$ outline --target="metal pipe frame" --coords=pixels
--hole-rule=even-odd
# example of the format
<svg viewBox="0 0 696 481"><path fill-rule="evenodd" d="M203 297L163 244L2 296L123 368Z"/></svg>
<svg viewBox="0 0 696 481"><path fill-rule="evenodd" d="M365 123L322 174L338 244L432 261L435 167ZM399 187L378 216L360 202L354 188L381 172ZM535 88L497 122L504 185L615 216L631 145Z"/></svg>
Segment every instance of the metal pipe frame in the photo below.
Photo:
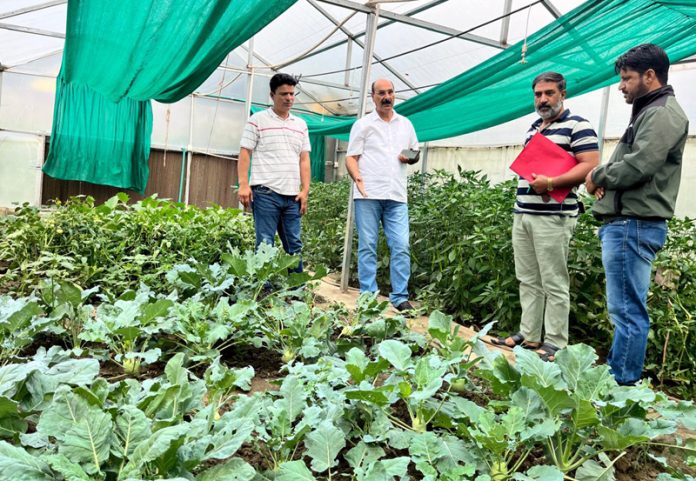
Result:
<svg viewBox="0 0 696 481"><path fill-rule="evenodd" d="M383 62L381 56L374 54L373 58L382 65L397 78L403 83L416 93L420 93L420 90L405 77L396 70L387 62ZM328 12L318 4L316 0L307 0L309 4L322 14L326 18L333 23L338 26L340 22ZM364 49L364 43L358 39L345 27L341 26L340 30L354 42L359 46ZM348 43L349 47L353 43Z"/></svg>
<svg viewBox="0 0 696 481"><path fill-rule="evenodd" d="M16 10L3 13L0 13L0 19L3 19L37 11L59 5L67 3L67 0L53 0L45 3L22 8Z"/></svg>
<svg viewBox="0 0 696 481"><path fill-rule="evenodd" d="M377 20L381 11L378 4L370 10L367 18L366 27L367 35L363 58L363 66L360 92L361 96L358 114L358 118L362 117L366 111L367 97L367 93L370 82L370 73L377 27ZM354 206L353 195L353 189L351 185L349 193L345 233L341 277L341 291L347 292L350 275L350 267L352 251Z"/></svg>

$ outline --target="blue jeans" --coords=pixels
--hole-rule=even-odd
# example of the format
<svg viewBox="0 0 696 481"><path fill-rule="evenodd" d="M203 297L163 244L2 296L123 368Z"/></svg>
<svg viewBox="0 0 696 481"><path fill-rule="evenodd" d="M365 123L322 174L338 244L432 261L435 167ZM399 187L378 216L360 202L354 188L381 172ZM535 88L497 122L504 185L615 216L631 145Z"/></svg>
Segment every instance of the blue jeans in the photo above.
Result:
<svg viewBox="0 0 696 481"><path fill-rule="evenodd" d="M408 208L406 203L389 200L356 199L354 203L355 209L355 219L359 237L358 256L358 274L361 292L376 292L378 289L376 281L377 261L377 245L380 221L383 227L390 253L390 278L392 290L389 297L392 304L397 306L408 299L408 283L410 275L409 231Z"/></svg>
<svg viewBox="0 0 696 481"><path fill-rule="evenodd" d="M273 246L276 232L279 236L286 253L293 255L301 255L302 245L300 236L301 228L301 222L300 203L296 201L294 195L281 195L264 186L256 185L252 187L252 210L255 224L256 248L263 242ZM303 265L301 257L299 264L295 269L290 269L291 272L303 272Z"/></svg>
<svg viewBox="0 0 696 481"><path fill-rule="evenodd" d="M606 293L609 316L614 328L613 342L607 361L618 384L633 384L641 378L647 345L648 333L650 325L647 307L647 295L651 279L652 262L666 241L667 229L666 221L662 220L653 221L627 217L618 217L599 228L599 237L602 243L602 259L606 276Z"/></svg>

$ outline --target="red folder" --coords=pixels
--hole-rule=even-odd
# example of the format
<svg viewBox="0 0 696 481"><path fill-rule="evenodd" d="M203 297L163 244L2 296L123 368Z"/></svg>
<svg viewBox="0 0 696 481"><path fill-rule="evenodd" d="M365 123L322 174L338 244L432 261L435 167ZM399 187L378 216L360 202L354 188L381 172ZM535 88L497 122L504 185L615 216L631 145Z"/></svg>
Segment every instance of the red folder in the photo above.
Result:
<svg viewBox="0 0 696 481"><path fill-rule="evenodd" d="M548 177L554 177L562 174L570 170L577 164L577 160L570 154L540 133L536 133L530 140L519 155L510 166L510 169L531 183L533 181L532 173L544 175ZM547 194L560 203L565 199L572 189L572 187L557 187Z"/></svg>

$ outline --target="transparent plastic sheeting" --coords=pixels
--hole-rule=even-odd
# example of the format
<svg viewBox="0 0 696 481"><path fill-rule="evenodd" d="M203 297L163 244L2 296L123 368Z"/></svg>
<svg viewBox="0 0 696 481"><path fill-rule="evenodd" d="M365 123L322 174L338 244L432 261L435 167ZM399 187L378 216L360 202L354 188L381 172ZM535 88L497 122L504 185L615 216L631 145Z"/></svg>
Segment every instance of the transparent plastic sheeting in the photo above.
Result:
<svg viewBox="0 0 696 481"><path fill-rule="evenodd" d="M55 178L85 181L144 192L149 172L148 163L152 125L151 99L169 103L182 99L207 79L229 52L248 39L293 4L297 0L244 0L209 0L201 3L184 0L122 0L116 9L109 0L94 0L87 2L69 2L65 46L62 66L57 82L51 145L44 172Z"/></svg>
<svg viewBox="0 0 696 481"><path fill-rule="evenodd" d="M693 1L663 0L590 0L528 37L525 62L521 62L522 43L518 43L493 57L438 86L400 104L395 109L410 118L421 142L452 137L494 126L530 113L534 109L530 99L531 83L534 77L543 71L558 71L568 79L567 91L570 98L615 83L619 79L614 71L614 63L617 57L632 47L642 43L654 43L665 48L673 63L696 53L696 8ZM310 134L332 136L343 140L347 138L354 119L308 116Z"/></svg>
<svg viewBox="0 0 696 481"><path fill-rule="evenodd" d="M26 202L32 205L41 205L41 167L43 159L45 137L41 136L0 131L0 179L11 179L11 182L4 182L0 191L0 207L15 207Z"/></svg>

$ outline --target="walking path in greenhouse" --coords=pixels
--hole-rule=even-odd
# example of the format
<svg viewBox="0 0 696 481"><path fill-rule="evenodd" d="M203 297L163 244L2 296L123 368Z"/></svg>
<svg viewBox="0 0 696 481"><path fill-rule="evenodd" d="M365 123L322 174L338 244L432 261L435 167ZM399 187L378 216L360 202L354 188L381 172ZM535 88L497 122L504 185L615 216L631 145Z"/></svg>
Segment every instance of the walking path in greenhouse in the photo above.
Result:
<svg viewBox="0 0 696 481"><path fill-rule="evenodd" d="M354 309L357 305L357 300L360 294L358 288L348 288L345 292L341 290L339 282L334 276L330 275L322 279L316 288L315 293L325 299L327 304L333 302L341 303L350 309ZM426 334L428 330L428 313L422 313L421 311L419 316L408 319L408 324L411 329L417 333ZM508 360L514 361L515 357L511 350L497 347L489 342L491 336L486 335L481 338L490 350L501 352ZM477 331L468 326L459 324L460 327L457 334L464 339L471 339L475 335ZM399 314L391 304L387 310L387 314ZM388 297L380 296L381 300L388 301Z"/></svg>

